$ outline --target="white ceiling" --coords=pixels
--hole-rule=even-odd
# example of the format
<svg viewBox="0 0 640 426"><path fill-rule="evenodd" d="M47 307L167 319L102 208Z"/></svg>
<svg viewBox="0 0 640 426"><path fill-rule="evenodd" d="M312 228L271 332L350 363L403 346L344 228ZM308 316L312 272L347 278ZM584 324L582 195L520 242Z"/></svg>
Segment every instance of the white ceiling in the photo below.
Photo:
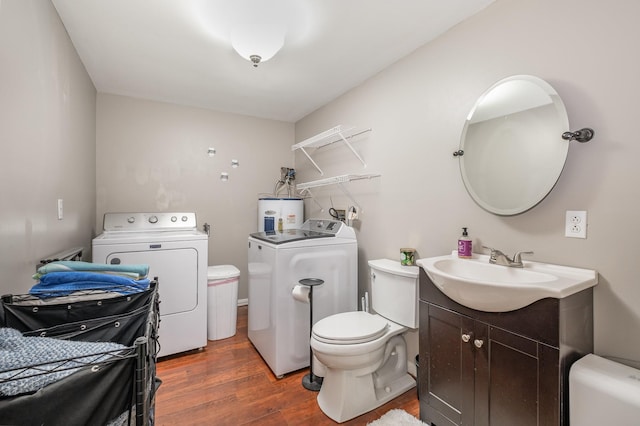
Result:
<svg viewBox="0 0 640 426"><path fill-rule="evenodd" d="M52 0L84 64L98 91L291 122L296 121L349 90L483 8L495 0L104 0ZM241 1L286 2L289 22L284 47L271 59L255 68L233 50L228 39L230 7Z"/></svg>

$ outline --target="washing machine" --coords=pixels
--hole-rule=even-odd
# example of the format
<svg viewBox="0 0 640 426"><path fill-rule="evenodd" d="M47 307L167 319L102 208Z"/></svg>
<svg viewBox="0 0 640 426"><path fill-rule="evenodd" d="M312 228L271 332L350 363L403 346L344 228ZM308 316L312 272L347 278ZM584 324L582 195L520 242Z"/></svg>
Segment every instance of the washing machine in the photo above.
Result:
<svg viewBox="0 0 640 426"><path fill-rule="evenodd" d="M280 377L287 373L309 366L309 352L310 332L309 325L310 305L300 294L299 280L306 278L321 278L325 283L313 288L313 322L336 313L357 310L357 242L354 230L340 221L311 219L304 222L300 229L253 233L248 238L248 335L249 339L276 376Z"/></svg>
<svg viewBox="0 0 640 426"><path fill-rule="evenodd" d="M207 343L207 279L208 257L208 234L198 230L195 213L162 213L105 213L104 218L103 232L92 241L92 262L112 264L149 264L149 276L158 278L160 306L159 342L160 350L157 356L164 356L205 347Z"/></svg>

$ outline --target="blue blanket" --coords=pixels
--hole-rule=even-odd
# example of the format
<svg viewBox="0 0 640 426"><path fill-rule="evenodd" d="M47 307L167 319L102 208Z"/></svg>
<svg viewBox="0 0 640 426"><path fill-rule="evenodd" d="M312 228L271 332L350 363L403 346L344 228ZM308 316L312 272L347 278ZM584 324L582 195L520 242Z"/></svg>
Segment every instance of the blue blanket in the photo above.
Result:
<svg viewBox="0 0 640 426"><path fill-rule="evenodd" d="M96 363L108 360L115 355L112 351L119 351L127 347L116 343L106 342L75 342L43 337L25 337L17 330L9 328L0 328L0 395L9 396L34 391L63 378L73 373L89 363Z"/></svg>
<svg viewBox="0 0 640 426"><path fill-rule="evenodd" d="M112 291L124 294L138 293L147 289L150 283L149 279L144 279L136 280L126 277L101 273L72 271L74 272L50 272L40 277L40 281L30 289L29 293L41 297L54 297L68 295L75 291L88 290L101 290Z"/></svg>
<svg viewBox="0 0 640 426"><path fill-rule="evenodd" d="M55 261L38 268L37 272L32 278L39 279L44 275L51 272L76 271L91 272L101 272L110 274L127 276L134 279L142 279L147 277L149 270L149 266L145 264L120 264L116 265L110 264L93 263L80 261Z"/></svg>

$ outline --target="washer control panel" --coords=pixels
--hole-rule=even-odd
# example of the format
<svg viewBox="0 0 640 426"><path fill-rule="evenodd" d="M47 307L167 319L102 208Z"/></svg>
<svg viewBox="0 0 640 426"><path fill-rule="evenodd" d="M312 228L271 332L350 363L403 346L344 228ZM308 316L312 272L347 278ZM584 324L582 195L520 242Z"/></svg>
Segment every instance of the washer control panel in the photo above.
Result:
<svg viewBox="0 0 640 426"><path fill-rule="evenodd" d="M333 234L337 234L344 225L342 222L334 220L311 219L304 223L302 229L321 232L329 233Z"/></svg>
<svg viewBox="0 0 640 426"><path fill-rule="evenodd" d="M194 212L158 212L146 213L137 212L133 213L105 213L104 217L103 226L103 231L136 231L159 230L168 230L195 229L197 226L196 216Z"/></svg>

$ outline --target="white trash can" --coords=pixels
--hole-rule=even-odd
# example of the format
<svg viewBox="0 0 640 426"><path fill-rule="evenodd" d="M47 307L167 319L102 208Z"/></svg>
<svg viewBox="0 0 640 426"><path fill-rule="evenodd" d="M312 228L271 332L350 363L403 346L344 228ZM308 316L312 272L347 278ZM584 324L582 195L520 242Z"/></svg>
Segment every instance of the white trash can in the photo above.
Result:
<svg viewBox="0 0 640 426"><path fill-rule="evenodd" d="M208 324L207 328L209 340L218 340L230 337L236 334L237 310L237 291L240 272L234 265L217 265L208 267L208 289L207 293L208 297Z"/></svg>

